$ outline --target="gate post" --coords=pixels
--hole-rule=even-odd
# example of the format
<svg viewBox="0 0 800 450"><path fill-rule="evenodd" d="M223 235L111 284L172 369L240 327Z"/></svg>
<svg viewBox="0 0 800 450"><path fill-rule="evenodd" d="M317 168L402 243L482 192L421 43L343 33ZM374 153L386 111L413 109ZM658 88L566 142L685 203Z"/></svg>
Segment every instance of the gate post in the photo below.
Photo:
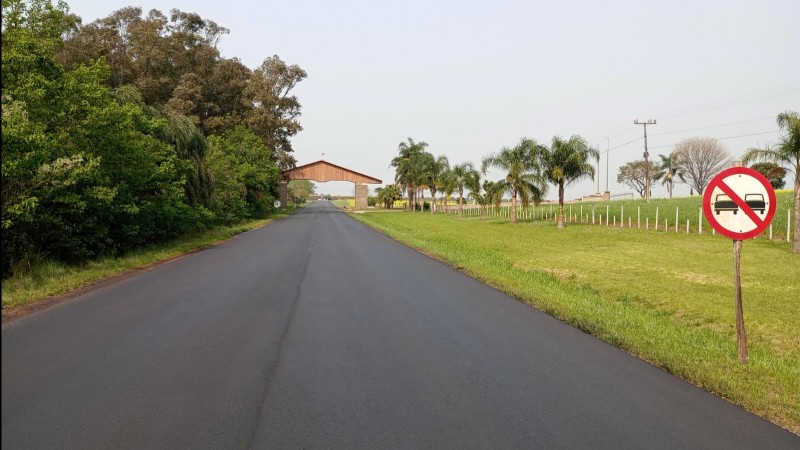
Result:
<svg viewBox="0 0 800 450"><path fill-rule="evenodd" d="M281 204L281 207L285 207L288 206L288 182L284 181L280 181L282 182L279 182L279 200Z"/></svg>
<svg viewBox="0 0 800 450"><path fill-rule="evenodd" d="M366 210L368 206L367 198L368 196L368 186L365 184L356 184L355 189L355 210Z"/></svg>

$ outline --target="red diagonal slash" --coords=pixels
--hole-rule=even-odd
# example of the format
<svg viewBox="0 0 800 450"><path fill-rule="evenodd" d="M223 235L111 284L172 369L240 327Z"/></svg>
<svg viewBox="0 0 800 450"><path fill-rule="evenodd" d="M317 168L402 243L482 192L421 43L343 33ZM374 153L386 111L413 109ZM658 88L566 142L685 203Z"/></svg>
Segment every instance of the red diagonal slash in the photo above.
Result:
<svg viewBox="0 0 800 450"><path fill-rule="evenodd" d="M757 228L761 226L764 221L756 215L756 214L748 204L741 198L722 180L721 180L717 186L737 204L741 210L745 212L752 221L753 221Z"/></svg>

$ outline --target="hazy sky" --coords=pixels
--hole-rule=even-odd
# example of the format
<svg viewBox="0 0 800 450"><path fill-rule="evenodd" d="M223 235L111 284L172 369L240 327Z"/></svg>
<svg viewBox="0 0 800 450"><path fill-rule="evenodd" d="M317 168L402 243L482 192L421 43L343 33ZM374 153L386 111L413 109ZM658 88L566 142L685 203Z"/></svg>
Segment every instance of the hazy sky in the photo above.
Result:
<svg viewBox="0 0 800 450"><path fill-rule="evenodd" d="M483 156L518 142L523 136L548 144L553 136L579 134L603 151L600 163L600 192L608 182L613 195L631 192L630 188L615 183L618 166L643 156L642 126L633 124L634 119L655 119L659 124L647 127L651 159L667 153L682 139L698 136L718 138L735 158L750 147L775 142L779 135L774 116L785 110L800 111L800 0L627 2L619 1L420 1L386 2L366 1L246 1L68 0L71 11L88 23L125 6L140 6L144 10L195 12L231 30L218 45L224 57L236 57L252 69L275 53L288 63L300 65L309 75L294 91L303 105L301 122L304 130L292 140L299 165L323 159L392 183L394 172L389 166L399 143L409 137L428 143L431 154L447 156L452 163L471 161L479 165ZM597 192L597 181L586 181L567 188L567 199ZM318 183L319 193L352 194L352 183ZM653 197L667 196L665 186L655 186ZM689 195L689 187L679 184L675 195ZM499 179L503 174L491 171L488 178ZM556 199L556 190L551 188L548 198Z"/></svg>

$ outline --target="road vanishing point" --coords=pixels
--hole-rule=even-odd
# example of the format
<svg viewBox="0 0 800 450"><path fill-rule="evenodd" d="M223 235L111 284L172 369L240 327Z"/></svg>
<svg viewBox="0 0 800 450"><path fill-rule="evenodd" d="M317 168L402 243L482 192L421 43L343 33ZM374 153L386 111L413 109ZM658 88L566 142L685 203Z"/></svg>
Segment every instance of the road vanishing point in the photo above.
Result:
<svg viewBox="0 0 800 450"><path fill-rule="evenodd" d="M316 202L293 215L218 245L102 286L64 302L5 324L2 331L2 449L252 449L337 448L348 449L419 448L534 449L800 449L799 437L372 230L325 202Z"/></svg>

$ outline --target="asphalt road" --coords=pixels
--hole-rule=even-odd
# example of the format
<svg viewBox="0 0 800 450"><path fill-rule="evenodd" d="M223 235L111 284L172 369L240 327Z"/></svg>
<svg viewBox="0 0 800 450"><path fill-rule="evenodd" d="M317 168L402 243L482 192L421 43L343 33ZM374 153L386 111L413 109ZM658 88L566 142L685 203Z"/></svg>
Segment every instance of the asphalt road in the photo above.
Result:
<svg viewBox="0 0 800 450"><path fill-rule="evenodd" d="M2 449L77 449L414 448L771 449L800 448L800 438L360 225L325 202L317 202L292 216L218 246L141 273L5 325L2 331Z"/></svg>

